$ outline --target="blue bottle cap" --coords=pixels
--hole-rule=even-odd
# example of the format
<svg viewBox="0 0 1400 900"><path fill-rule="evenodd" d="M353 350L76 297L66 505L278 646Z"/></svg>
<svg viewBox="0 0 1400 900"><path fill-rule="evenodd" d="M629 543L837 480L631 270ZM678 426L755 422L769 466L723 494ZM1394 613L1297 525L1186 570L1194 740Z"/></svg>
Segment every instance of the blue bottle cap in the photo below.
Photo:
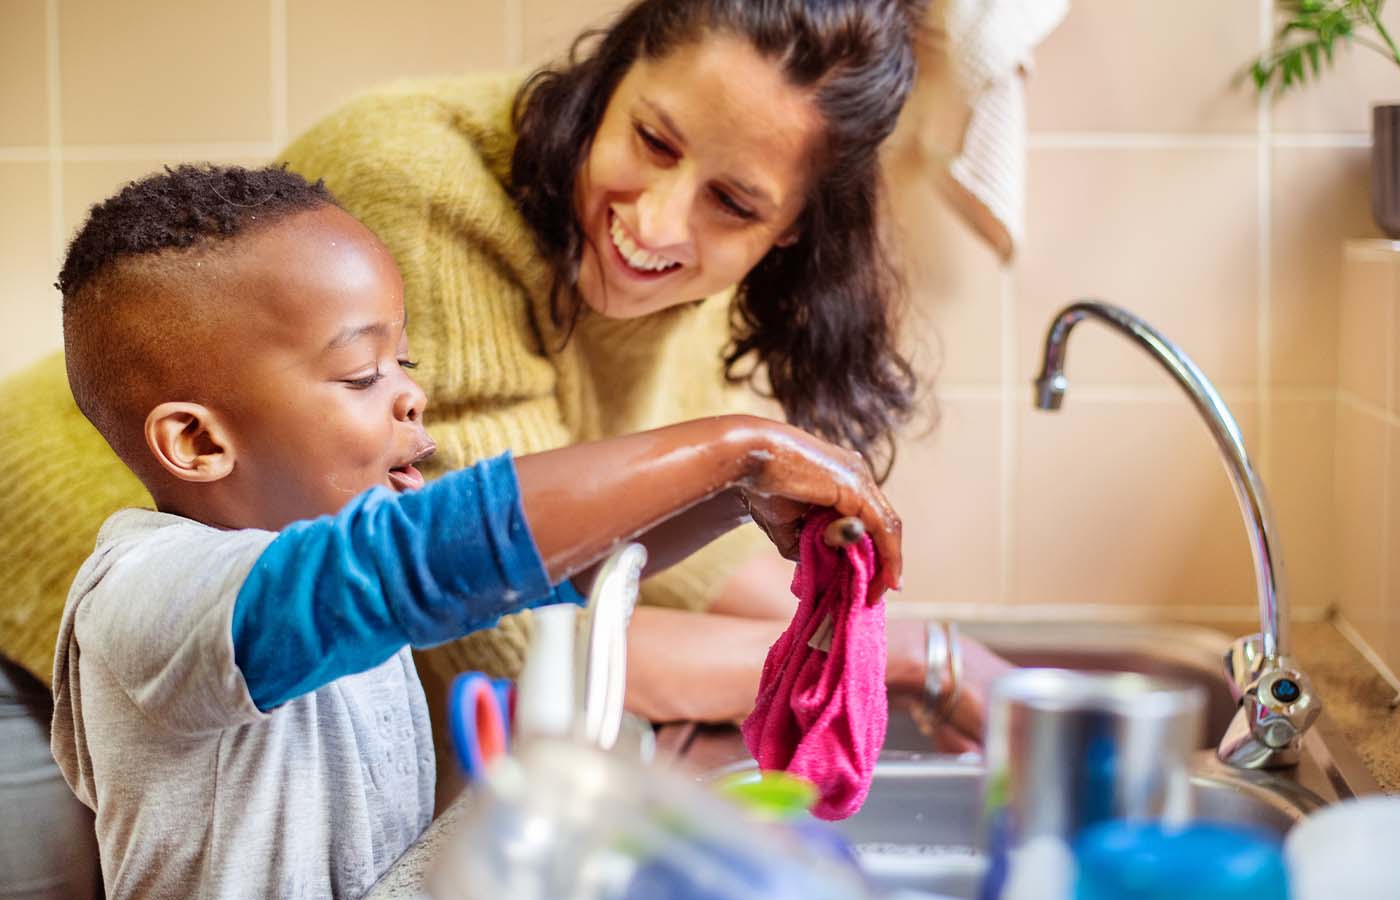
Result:
<svg viewBox="0 0 1400 900"><path fill-rule="evenodd" d="M1278 839L1264 831L1220 823L1199 823L1173 829L1157 823L1109 821L1087 830L1076 844L1077 878L1075 900L1229 900L1285 900L1288 896L1286 870Z"/></svg>

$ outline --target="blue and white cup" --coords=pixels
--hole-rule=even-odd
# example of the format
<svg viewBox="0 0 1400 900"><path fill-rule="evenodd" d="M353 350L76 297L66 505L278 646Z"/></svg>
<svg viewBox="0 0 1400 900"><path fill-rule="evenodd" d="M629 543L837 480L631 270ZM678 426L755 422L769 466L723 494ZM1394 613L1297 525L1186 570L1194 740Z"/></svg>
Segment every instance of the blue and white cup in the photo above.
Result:
<svg viewBox="0 0 1400 900"><path fill-rule="evenodd" d="M1099 673L1052 669L1019 669L1006 674L994 684L989 701L981 841L989 863L980 896L984 900L1012 900L1022 895L1020 886L1030 880L1036 897L1058 896L1049 883L1062 878L1067 893L1072 882L1074 841L1089 827L1112 818L1183 825L1192 815L1189 763L1192 752L1201 746L1205 695L1197 688L1158 678L1128 673Z"/></svg>

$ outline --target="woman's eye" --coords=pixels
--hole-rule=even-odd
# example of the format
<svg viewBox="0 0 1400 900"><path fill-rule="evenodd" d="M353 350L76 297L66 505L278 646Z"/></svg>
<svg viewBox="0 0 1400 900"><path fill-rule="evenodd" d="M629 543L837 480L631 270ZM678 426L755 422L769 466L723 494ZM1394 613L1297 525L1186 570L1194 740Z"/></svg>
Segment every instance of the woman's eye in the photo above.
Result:
<svg viewBox="0 0 1400 900"><path fill-rule="evenodd" d="M383 378L382 372L376 371L370 375L356 379L348 379L342 382L352 389L357 390L365 390L371 387Z"/></svg>
<svg viewBox="0 0 1400 900"><path fill-rule="evenodd" d="M674 159L677 155L668 144L641 124L637 124L635 128L637 134L650 150L669 159Z"/></svg>
<svg viewBox="0 0 1400 900"><path fill-rule="evenodd" d="M399 359L398 364L401 368L411 370L417 368L419 364L417 361L408 359Z"/></svg>
<svg viewBox="0 0 1400 900"><path fill-rule="evenodd" d="M722 190L716 190L714 194L717 200L726 213L745 221L753 221L757 215L750 209L740 204L729 194Z"/></svg>

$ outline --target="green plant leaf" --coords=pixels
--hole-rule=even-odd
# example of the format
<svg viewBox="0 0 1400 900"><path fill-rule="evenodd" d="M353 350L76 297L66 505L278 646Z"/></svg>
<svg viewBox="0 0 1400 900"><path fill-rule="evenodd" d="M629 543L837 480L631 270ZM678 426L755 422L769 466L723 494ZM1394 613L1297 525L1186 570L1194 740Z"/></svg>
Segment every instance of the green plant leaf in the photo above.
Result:
<svg viewBox="0 0 1400 900"><path fill-rule="evenodd" d="M1337 42L1359 43L1386 56L1400 68L1400 54L1378 15L1385 0L1277 0L1276 5L1281 21L1270 48L1250 63L1247 72L1257 91L1280 94L1322 76L1326 69L1335 64ZM1364 35L1373 32L1379 40Z"/></svg>

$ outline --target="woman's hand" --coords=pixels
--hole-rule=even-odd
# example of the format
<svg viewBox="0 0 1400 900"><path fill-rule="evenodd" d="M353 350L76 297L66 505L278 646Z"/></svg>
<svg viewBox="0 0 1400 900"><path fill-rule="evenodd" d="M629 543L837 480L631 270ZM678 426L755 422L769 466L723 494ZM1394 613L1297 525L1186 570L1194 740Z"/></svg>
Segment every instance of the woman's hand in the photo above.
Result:
<svg viewBox="0 0 1400 900"><path fill-rule="evenodd" d="M813 507L826 507L861 520L876 546L880 567L872 586L872 601L888 589L897 589L902 569L902 523L878 485L868 463L858 453L830 444L796 428L756 417L745 422L734 434L750 464L737 487L753 518L787 559L797 559L802 521Z"/></svg>
<svg viewBox="0 0 1400 900"><path fill-rule="evenodd" d="M1012 665L979 642L968 637L959 637L959 643L963 658L963 682L955 703L945 723L930 735L936 749L942 752L960 753L980 750L984 744L988 702L991 685L1001 674L1012 669Z"/></svg>
<svg viewBox="0 0 1400 900"><path fill-rule="evenodd" d="M959 753L980 751L984 741L989 693L992 683L1002 674L1015 667L981 643L964 635L958 638L962 657L962 678L956 699L950 710L939 708L936 698L929 698L926 689L926 623L921 620L892 619L889 623L889 681L892 705L907 709L938 752Z"/></svg>

